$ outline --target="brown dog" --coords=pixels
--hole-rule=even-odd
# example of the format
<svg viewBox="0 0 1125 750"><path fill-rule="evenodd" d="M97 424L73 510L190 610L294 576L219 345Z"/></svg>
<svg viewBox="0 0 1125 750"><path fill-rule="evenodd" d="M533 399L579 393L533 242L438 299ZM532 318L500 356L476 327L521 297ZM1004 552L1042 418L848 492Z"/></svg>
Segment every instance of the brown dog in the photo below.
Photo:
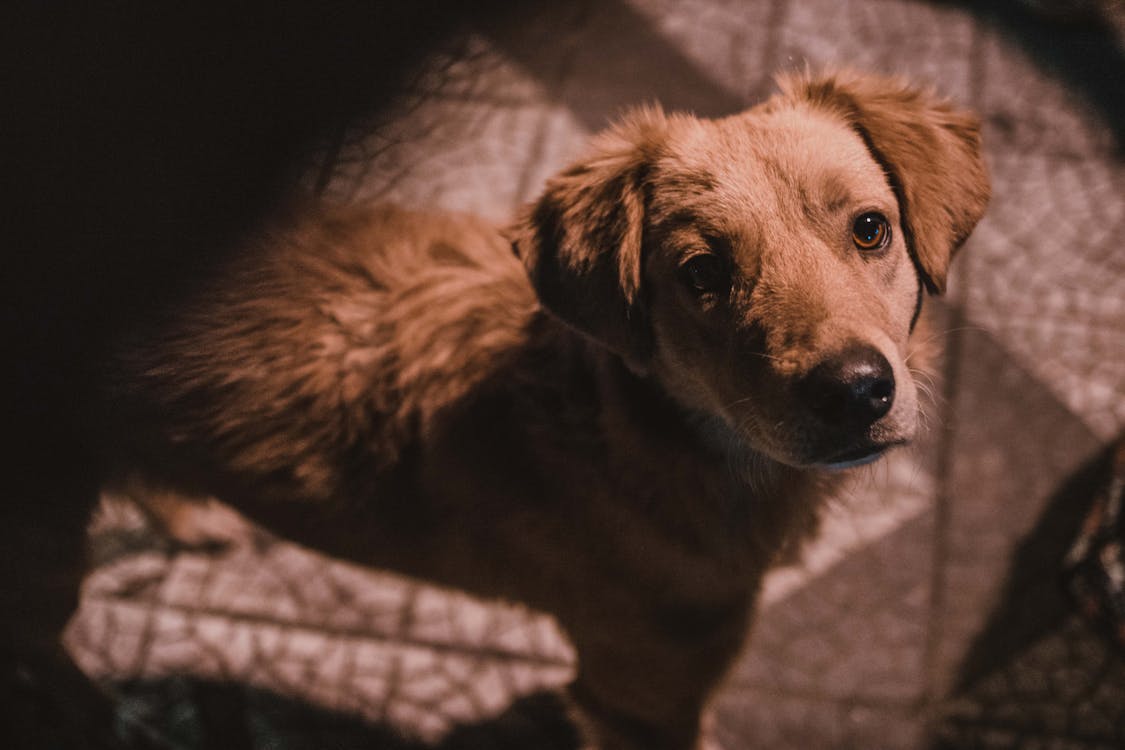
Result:
<svg viewBox="0 0 1125 750"><path fill-rule="evenodd" d="M983 213L989 193L975 118L896 80L842 74L784 80L782 93L746 113L714 121L642 109L597 139L589 156L555 178L506 237L474 219L362 208L314 212L262 238L164 320L152 321L124 347L109 386L118 481L142 481L228 501L276 532L334 555L525 603L557 615L579 653L579 673L569 692L592 743L603 749L694 748L707 699L743 644L761 576L781 552L812 527L834 469L865 463L914 437L918 409L915 384L904 362L924 290L942 291L950 258Z"/></svg>

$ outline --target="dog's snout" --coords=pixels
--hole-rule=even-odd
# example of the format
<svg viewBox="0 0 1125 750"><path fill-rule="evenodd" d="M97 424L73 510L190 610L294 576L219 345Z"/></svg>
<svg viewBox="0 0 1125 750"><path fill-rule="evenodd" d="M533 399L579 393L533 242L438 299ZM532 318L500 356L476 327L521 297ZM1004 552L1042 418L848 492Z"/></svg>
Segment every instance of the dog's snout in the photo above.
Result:
<svg viewBox="0 0 1125 750"><path fill-rule="evenodd" d="M855 345L827 358L816 366L800 383L801 394L812 413L823 421L836 424L865 425L875 422L889 412L893 404L895 389L895 381L891 365L881 353L871 346Z"/></svg>

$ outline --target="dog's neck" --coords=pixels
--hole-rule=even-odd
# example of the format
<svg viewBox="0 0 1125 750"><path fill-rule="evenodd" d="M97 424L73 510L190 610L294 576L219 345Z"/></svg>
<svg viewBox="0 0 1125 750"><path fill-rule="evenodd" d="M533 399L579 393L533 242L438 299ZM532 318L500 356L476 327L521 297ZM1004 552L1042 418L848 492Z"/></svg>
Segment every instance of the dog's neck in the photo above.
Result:
<svg viewBox="0 0 1125 750"><path fill-rule="evenodd" d="M634 444L662 451L693 451L719 465L739 483L765 493L774 485L801 471L780 463L752 447L720 417L693 409L677 401L653 375L587 337L560 324L566 330L559 333L572 338L570 350L575 352L596 383L605 429L633 436Z"/></svg>
<svg viewBox="0 0 1125 750"><path fill-rule="evenodd" d="M825 481L819 473L783 465L746 445L721 419L688 409L671 397L652 376L634 370L615 354L567 328L573 364L586 371L597 398L598 429L613 469L620 475L622 486L628 488L634 479L640 491L647 493L649 519L697 542L710 553L738 560L771 561L804 538L816 527Z"/></svg>

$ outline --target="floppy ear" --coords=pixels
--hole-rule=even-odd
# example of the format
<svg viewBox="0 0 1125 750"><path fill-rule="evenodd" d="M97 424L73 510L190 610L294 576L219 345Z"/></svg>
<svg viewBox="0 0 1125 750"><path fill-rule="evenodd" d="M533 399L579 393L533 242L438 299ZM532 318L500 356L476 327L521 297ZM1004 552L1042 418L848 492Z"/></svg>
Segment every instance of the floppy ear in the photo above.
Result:
<svg viewBox="0 0 1125 750"><path fill-rule="evenodd" d="M651 108L633 113L617 126L597 138L589 155L548 182L544 194L526 210L512 231L513 248L526 267L542 304L558 318L621 356L635 369L642 369L651 352L652 342L641 286L645 203L645 182L653 154L658 147L665 124L663 113Z"/></svg>
<svg viewBox="0 0 1125 750"><path fill-rule="evenodd" d="M861 135L875 160L883 167L899 203L907 245L924 284L931 293L944 292L950 260L985 212L990 195L990 182L982 154L979 121L974 114L958 109L934 93L915 88L900 79L843 71L817 77L806 75L786 77L779 81L785 95L840 115Z"/></svg>

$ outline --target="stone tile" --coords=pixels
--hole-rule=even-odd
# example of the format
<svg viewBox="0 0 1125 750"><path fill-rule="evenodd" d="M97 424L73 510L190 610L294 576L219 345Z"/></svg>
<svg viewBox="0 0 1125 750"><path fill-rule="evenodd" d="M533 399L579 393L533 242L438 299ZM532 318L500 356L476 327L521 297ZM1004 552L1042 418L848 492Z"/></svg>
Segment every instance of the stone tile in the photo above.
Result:
<svg viewBox="0 0 1125 750"><path fill-rule="evenodd" d="M1097 94L1087 89L1102 77L1100 70L1088 69L1100 56L1098 39L1084 32L1060 28L1057 24L1047 24L1009 16L978 26L981 35L979 89L979 99L973 103L985 119L987 141L1007 152L1050 154L1075 158L1112 157L1115 147L1115 135L1102 102L1097 101Z"/></svg>
<svg viewBox="0 0 1125 750"><path fill-rule="evenodd" d="M972 50L975 26L971 13L955 6L909 0L854 0L850 2L788 2L774 65L781 69L801 69L808 65L815 69L827 65L844 65L861 69L906 75L917 81L933 83L943 93L967 105L971 104Z"/></svg>
<svg viewBox="0 0 1125 750"><path fill-rule="evenodd" d="M470 100L433 99L422 103L408 115L387 125L343 153L323 194L328 200L354 202L391 202L410 208L469 212L501 222L509 220L521 201L522 176L543 123L545 102L522 105L502 105Z"/></svg>
<svg viewBox="0 0 1125 750"><path fill-rule="evenodd" d="M746 104L740 97L717 82L713 72L700 67L674 43L662 35L649 20L624 1L599 2L591 2L561 93L571 110L585 123L591 123L596 130L602 123L617 116L625 107L657 101L670 110L684 110L704 116L718 116L738 111Z"/></svg>
<svg viewBox="0 0 1125 750"><path fill-rule="evenodd" d="M653 24L656 31L668 40L697 66L728 91L750 103L763 98L770 90L773 71L773 58L778 29L786 4L784 0L747 3L740 0L635 0L630 4Z"/></svg>
<svg viewBox="0 0 1125 750"><path fill-rule="evenodd" d="M490 40L479 33L467 33L452 41L445 50L433 55L426 65L417 73L410 87L411 98L446 100L464 100L514 106L537 104L544 100L545 84L516 63Z"/></svg>
<svg viewBox="0 0 1125 750"><path fill-rule="evenodd" d="M1117 748L1125 741L1125 718L1120 709L1125 696L1125 659L1078 618L1070 616L1054 630L1020 652L939 708L934 726L933 748L989 747Z"/></svg>
<svg viewBox="0 0 1125 750"><path fill-rule="evenodd" d="M919 698L924 688L924 663L929 620L933 528L934 516L930 510L902 524L881 539L852 552L832 568L761 612L746 654L731 677L731 686L752 686L758 690L817 695L845 701L909 703Z"/></svg>
<svg viewBox="0 0 1125 750"><path fill-rule="evenodd" d="M664 14L647 15L622 0L581 0L577 3L529 4L526 12L485 29L488 36L505 54L543 83L553 100L567 107L586 129L600 130L627 107L657 101L669 109L691 111L710 116L741 110L744 100L717 81L716 77L659 30L656 19Z"/></svg>
<svg viewBox="0 0 1125 750"><path fill-rule="evenodd" d="M582 156L592 134L568 108L554 106L544 113L543 130L521 179L519 198L521 202L531 202L541 193L548 179Z"/></svg>
<svg viewBox="0 0 1125 750"><path fill-rule="evenodd" d="M1071 77L1097 57L1095 41L1082 34L1012 20L1006 27L982 31L982 83L978 106L986 120L986 139L994 180L993 203L974 237L967 311L972 322L986 327L1014 356L1102 439L1110 439L1125 426L1125 264L1117 248L1125 222L1125 168L1113 154L1113 133L1105 113Z"/></svg>
<svg viewBox="0 0 1125 750"><path fill-rule="evenodd" d="M157 551L126 556L95 571L87 582L81 606L68 631L67 646L87 675L118 681L153 681L180 674L206 680L234 681L334 711L342 711L385 724L403 735L436 741L460 725L491 721L522 696L564 684L572 677L573 652L552 620L519 607L482 602L463 594L329 560L285 542L276 541L259 548L235 546L219 555L186 551L171 557Z"/></svg>
<svg viewBox="0 0 1125 750"><path fill-rule="evenodd" d="M1083 525L1092 503L1104 486L1108 471L1108 455L1104 452L1065 480L1052 494L1034 526L1021 540L1011 557L999 599L962 660L956 683L959 690L972 685L983 675L993 672L1054 630L1076 610L1075 604L1063 586L1060 574L1060 562L1068 552ZM1083 669L1077 662L1074 668Z"/></svg>
<svg viewBox="0 0 1125 750"><path fill-rule="evenodd" d="M588 26L590 14L596 11L596 4L590 0L578 0L574 2L549 4L529 4L512 7L499 17L482 17L476 28L502 56L542 86L555 101L560 98L560 91L571 70L571 64Z"/></svg>
<svg viewBox="0 0 1125 750"><path fill-rule="evenodd" d="M989 335L974 329L961 331L951 421L949 472L942 493L942 517L937 531L940 572L930 665L931 692L943 695L953 686L970 645L1001 600L1013 555L1043 514L1056 487L1097 450L1098 441L1088 428L1005 352ZM1069 531L1062 527L1056 531L1065 536Z"/></svg>
<svg viewBox="0 0 1125 750"><path fill-rule="evenodd" d="M523 199L524 173L543 131L546 113L553 107L541 83L480 35L466 35L432 57L392 107L377 120L364 123L319 157L322 165L307 175L308 186L328 200L338 202L390 202L416 209L465 211L506 223Z"/></svg>
<svg viewBox="0 0 1125 750"><path fill-rule="evenodd" d="M1056 398L1081 417L1100 438L1109 439L1125 426L1125 257L1119 249L1125 227L1125 167L1112 160L1063 158L1052 154L1004 152L992 154L994 198L984 221L975 233L964 264L971 272L966 307L971 323L986 327L1020 364L1050 388Z"/></svg>
<svg viewBox="0 0 1125 750"><path fill-rule="evenodd" d="M859 750L869 748L878 748L912 750L921 746L924 736L924 724L913 708L901 709L890 707L855 705L845 705L841 710L841 717L844 727L844 740L839 747Z"/></svg>
<svg viewBox="0 0 1125 750"><path fill-rule="evenodd" d="M762 750L772 748L839 747L843 736L838 703L789 696L782 693L752 690L743 688L726 690L718 698L713 708L715 715L714 739L725 750L734 750L749 745Z"/></svg>
<svg viewBox="0 0 1125 750"><path fill-rule="evenodd" d="M750 746L758 750L791 750L795 748L835 748L861 750L876 748L883 750L912 750L919 747L922 736L920 723L909 708L877 706L859 706L845 702L767 691L745 689L725 692L715 704L715 741L725 750L739 750Z"/></svg>
<svg viewBox="0 0 1125 750"><path fill-rule="evenodd" d="M856 473L824 512L816 538L805 546L798 563L779 567L769 573L764 583L760 606L764 609L785 599L796 590L813 584L816 580L850 555L878 543L904 525L932 510L934 481L925 464L931 459L922 450L897 450L886 459Z"/></svg>

